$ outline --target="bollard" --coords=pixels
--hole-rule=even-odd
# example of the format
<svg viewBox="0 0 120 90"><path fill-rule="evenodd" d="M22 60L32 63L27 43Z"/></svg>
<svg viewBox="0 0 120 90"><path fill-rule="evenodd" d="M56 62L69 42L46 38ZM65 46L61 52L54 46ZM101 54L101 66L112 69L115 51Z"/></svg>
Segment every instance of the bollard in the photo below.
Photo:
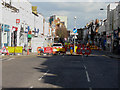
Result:
<svg viewBox="0 0 120 90"><path fill-rule="evenodd" d="M27 55L29 55L29 49L27 49Z"/></svg>
<svg viewBox="0 0 120 90"><path fill-rule="evenodd" d="M72 56L73 53L73 49L74 48L70 47L70 52Z"/></svg>

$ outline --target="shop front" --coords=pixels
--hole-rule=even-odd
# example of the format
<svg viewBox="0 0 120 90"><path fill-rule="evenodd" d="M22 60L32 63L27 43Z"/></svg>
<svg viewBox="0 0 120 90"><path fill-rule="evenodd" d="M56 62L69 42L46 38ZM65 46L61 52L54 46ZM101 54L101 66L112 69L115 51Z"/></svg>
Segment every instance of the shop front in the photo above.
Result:
<svg viewBox="0 0 120 90"><path fill-rule="evenodd" d="M116 30L114 30L114 35L113 48L113 53L118 54L120 54L120 29L119 28Z"/></svg>
<svg viewBox="0 0 120 90"><path fill-rule="evenodd" d="M0 47L2 48L4 46L9 46L10 40L10 28L9 30L10 26L5 24L1 24L0 27L1 27L0 32Z"/></svg>

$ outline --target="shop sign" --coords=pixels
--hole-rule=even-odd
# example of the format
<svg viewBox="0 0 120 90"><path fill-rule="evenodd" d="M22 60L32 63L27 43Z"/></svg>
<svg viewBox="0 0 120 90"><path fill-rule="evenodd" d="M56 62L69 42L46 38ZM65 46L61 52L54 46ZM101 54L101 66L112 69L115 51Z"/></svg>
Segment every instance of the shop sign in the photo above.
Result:
<svg viewBox="0 0 120 90"><path fill-rule="evenodd" d="M35 33L39 33L39 29L34 28L35 32Z"/></svg>
<svg viewBox="0 0 120 90"><path fill-rule="evenodd" d="M18 29L18 27L12 26L12 30L15 31L19 30Z"/></svg>
<svg viewBox="0 0 120 90"><path fill-rule="evenodd" d="M28 38L32 38L32 35L30 34L28 34Z"/></svg>
<svg viewBox="0 0 120 90"><path fill-rule="evenodd" d="M10 26L5 24L6 25L1 24L3 25L0 25L0 30L4 31L3 30L3 26L4 26L4 30L5 32L9 32L10 31L9 27L10 29Z"/></svg>
<svg viewBox="0 0 120 90"><path fill-rule="evenodd" d="M3 43L7 43L7 32L4 32L3 36L4 40L3 38Z"/></svg>
<svg viewBox="0 0 120 90"><path fill-rule="evenodd" d="M16 19L16 23L19 24L20 23L20 19Z"/></svg>
<svg viewBox="0 0 120 90"><path fill-rule="evenodd" d="M37 33L39 33L39 29L37 29Z"/></svg>
<svg viewBox="0 0 120 90"><path fill-rule="evenodd" d="M9 27L11 27L9 25L5 25L4 30L4 31L9 32L10 31Z"/></svg>

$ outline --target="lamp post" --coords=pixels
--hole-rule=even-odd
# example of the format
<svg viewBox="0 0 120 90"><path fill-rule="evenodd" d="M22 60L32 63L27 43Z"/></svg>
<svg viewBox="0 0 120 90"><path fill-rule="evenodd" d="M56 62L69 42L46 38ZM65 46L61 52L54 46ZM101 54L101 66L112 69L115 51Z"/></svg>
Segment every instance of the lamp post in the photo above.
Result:
<svg viewBox="0 0 120 90"><path fill-rule="evenodd" d="M74 27L76 30L76 19L77 17L75 15L74 19L75 23ZM76 34L74 34L74 53L75 51L75 38Z"/></svg>

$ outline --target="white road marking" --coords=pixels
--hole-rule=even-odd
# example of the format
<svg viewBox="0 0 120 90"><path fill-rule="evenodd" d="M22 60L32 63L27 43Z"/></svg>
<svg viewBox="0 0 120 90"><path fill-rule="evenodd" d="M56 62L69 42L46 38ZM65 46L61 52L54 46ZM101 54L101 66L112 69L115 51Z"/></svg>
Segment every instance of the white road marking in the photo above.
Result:
<svg viewBox="0 0 120 90"><path fill-rule="evenodd" d="M85 65L83 65L86 71L86 69L87 69Z"/></svg>
<svg viewBox="0 0 120 90"><path fill-rule="evenodd" d="M9 59L7 58L1 58L0 60L3 61Z"/></svg>
<svg viewBox="0 0 120 90"><path fill-rule="evenodd" d="M88 82L90 82L90 80L88 72L86 70L86 74Z"/></svg>
<svg viewBox="0 0 120 90"><path fill-rule="evenodd" d="M9 61L14 59L16 58L1 58L0 60L3 61Z"/></svg>
<svg viewBox="0 0 120 90"><path fill-rule="evenodd" d="M105 55L104 57L110 58L110 57Z"/></svg>
<svg viewBox="0 0 120 90"><path fill-rule="evenodd" d="M45 73L44 74L41 78L37 79L40 81L49 71L49 70Z"/></svg>
<svg viewBox="0 0 120 90"><path fill-rule="evenodd" d="M10 58L5 61L9 61L14 59L16 58Z"/></svg>
<svg viewBox="0 0 120 90"><path fill-rule="evenodd" d="M5 61L9 61L14 59L16 58L6 58L1 60Z"/></svg>
<svg viewBox="0 0 120 90"><path fill-rule="evenodd" d="M39 81L45 76L43 76L37 80L39 80Z"/></svg>
<svg viewBox="0 0 120 90"><path fill-rule="evenodd" d="M30 86L30 88L33 88L33 86Z"/></svg>
<svg viewBox="0 0 120 90"><path fill-rule="evenodd" d="M89 86L89 90L92 90L91 86L90 88Z"/></svg>

